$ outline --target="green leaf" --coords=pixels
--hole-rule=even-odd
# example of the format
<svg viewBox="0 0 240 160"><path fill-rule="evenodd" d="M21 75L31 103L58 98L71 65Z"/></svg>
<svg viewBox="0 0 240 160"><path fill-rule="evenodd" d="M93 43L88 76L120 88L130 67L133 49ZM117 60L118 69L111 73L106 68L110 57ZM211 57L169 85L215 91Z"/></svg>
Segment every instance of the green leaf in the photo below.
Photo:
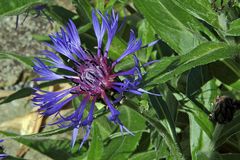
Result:
<svg viewBox="0 0 240 160"><path fill-rule="evenodd" d="M87 160L100 160L103 154L103 143L99 128L98 127L95 122L94 124L93 122L93 127L91 132L93 136L90 146L88 150L88 153Z"/></svg>
<svg viewBox="0 0 240 160"><path fill-rule="evenodd" d="M125 102L126 105L132 109L137 112L153 127L157 130L158 134L162 137L169 149L173 158L177 160L182 160L185 158L181 155L183 154L180 152L178 144L174 141L172 137L164 125L160 123L161 122L157 120L151 116L146 113L143 112L143 113L139 111L139 107L138 106L135 102L129 100Z"/></svg>
<svg viewBox="0 0 240 160"><path fill-rule="evenodd" d="M8 137L9 138L15 139L18 138L27 138L46 137L54 135L63 133L70 130L71 129L61 128L56 128L58 129L54 129L47 131L39 133L32 134L26 135L17 135L13 133L2 131L0 129L0 134L2 134Z"/></svg>
<svg viewBox="0 0 240 160"><path fill-rule="evenodd" d="M166 88L164 92L165 94L165 99L168 106L169 112L171 113L171 117L172 116L174 121L176 121L178 110L177 112L179 104L179 103L175 96L174 97L174 93L168 88L170 87Z"/></svg>
<svg viewBox="0 0 240 160"><path fill-rule="evenodd" d="M107 117L103 116L100 117L95 120L97 121L95 121L98 126L98 127L100 131L99 133L101 134L102 139L107 139L111 134L115 128L115 125L114 127L110 121L109 123L109 119L108 121Z"/></svg>
<svg viewBox="0 0 240 160"><path fill-rule="evenodd" d="M207 117L198 117L199 115L200 109L198 112L192 113L194 114L189 113L189 117L190 135L190 144L192 159L194 160L198 160L198 158L199 154L204 152L211 151L209 147L210 142L210 138L209 137L205 132L203 129L203 125L205 124L201 124L200 121L204 122L202 121L208 122L204 125L208 125L209 123ZM208 126L204 127L205 128ZM200 122L200 126L199 124Z"/></svg>
<svg viewBox="0 0 240 160"><path fill-rule="evenodd" d="M71 151L70 140L57 140L46 138L40 138L26 137L13 133L9 133L5 132L4 134L7 136L9 136L10 135L16 137L13 139L45 155L53 159L64 160L69 159L67 158L79 156L80 153L79 152L75 152L75 154L71 154ZM3 133L2 131L1 133Z"/></svg>
<svg viewBox="0 0 240 160"><path fill-rule="evenodd" d="M51 40L49 36L36 34L32 34L33 39L34 39L40 42L51 42Z"/></svg>
<svg viewBox="0 0 240 160"><path fill-rule="evenodd" d="M141 137L141 132L139 132L134 135L135 136L128 135L124 135L122 138L122 136L112 139L109 143L104 149L104 154L102 158L103 160L108 159L114 160L127 159L136 148L138 144ZM143 118L137 113L130 109L124 106L121 106L120 111L120 119L124 125L125 126L132 132L138 132L136 131L141 130L145 129L145 122Z"/></svg>
<svg viewBox="0 0 240 160"><path fill-rule="evenodd" d="M99 9L103 14L104 10L105 1L101 0L96 0L95 4L96 2L95 7L95 8Z"/></svg>
<svg viewBox="0 0 240 160"><path fill-rule="evenodd" d="M186 0L172 0L172 2L173 2L180 7L186 11L190 14L197 18L202 20L206 22L214 27L220 28L220 26L218 22L218 17L217 13L213 10L210 2L208 1L210 0L190 0L192 1Z"/></svg>
<svg viewBox="0 0 240 160"><path fill-rule="evenodd" d="M240 46L234 45L230 45L223 43L207 42L209 43L204 43L200 45L186 55L170 57L162 58L160 62L155 64L155 66L148 70L145 79L147 83L147 85L159 84L164 83L172 79L186 71L198 66L204 65L215 61L227 58L232 57L238 54L240 50Z"/></svg>
<svg viewBox="0 0 240 160"><path fill-rule="evenodd" d="M43 139L28 139L18 138L20 139L15 139L19 142L35 150L36 150L41 153L48 156L49 157L53 159L64 160L68 159L69 157L73 157L73 155L71 155L70 142L70 140L61 140Z"/></svg>
<svg viewBox="0 0 240 160"><path fill-rule="evenodd" d="M206 109L211 110L212 110L213 105L212 104L215 100L216 98L219 94L218 89L219 89L217 84L217 80L213 79L209 81L203 86L202 86L200 94L198 97L201 101L203 105L204 105Z"/></svg>
<svg viewBox="0 0 240 160"><path fill-rule="evenodd" d="M75 13L71 11L66 9L63 7L55 5L51 6L50 5L47 9L47 14L50 15L48 16L52 18L60 24L62 25L66 25L67 24L69 19L72 19L75 15Z"/></svg>
<svg viewBox="0 0 240 160"><path fill-rule="evenodd" d="M239 133L240 131L240 125L239 120L240 116L239 112L230 123L223 125L218 124L215 129L214 131L213 138L213 144L214 146L212 147L216 148L220 147L222 144L226 142L228 138L229 138L235 134Z"/></svg>
<svg viewBox="0 0 240 160"><path fill-rule="evenodd" d="M158 114L158 110L160 109L164 115L167 120L169 125L171 129L171 133L173 137L173 138L176 142L177 138L176 134L175 125L174 118L172 116L170 112L167 104L162 97L158 96L153 96L149 95L151 103L157 114ZM155 89L153 89L154 94L156 92L158 91Z"/></svg>
<svg viewBox="0 0 240 160"><path fill-rule="evenodd" d="M78 29L78 33L81 34L86 32L92 28L92 23L88 23L82 26Z"/></svg>
<svg viewBox="0 0 240 160"><path fill-rule="evenodd" d="M188 111L189 118L190 134L190 144L192 159L195 160L201 159L205 159L211 155L213 151L211 145L212 134L214 129L213 124L209 119L207 115L201 110L192 102L188 102L186 105L189 107L186 109L191 111ZM210 110L210 109L212 105L211 104L216 97L217 96L217 92L216 88L217 88L215 80L211 80L201 88L202 90L199 95L198 98L199 98L201 103L203 103L204 107Z"/></svg>
<svg viewBox="0 0 240 160"><path fill-rule="evenodd" d="M240 19L237 19L233 21L229 24L229 29L227 30L226 35L231 36L240 36Z"/></svg>
<svg viewBox="0 0 240 160"><path fill-rule="evenodd" d="M237 90L240 90L240 80L239 80L234 83L230 85L231 87Z"/></svg>
<svg viewBox="0 0 240 160"><path fill-rule="evenodd" d="M138 28L139 31L137 32L139 33L138 37L141 37L142 41L143 46L144 45L149 43L155 40L156 38L154 37L154 33L155 33L153 29L150 25L146 20L142 20L140 23L139 27ZM145 49L141 52L141 50L138 54L137 52L137 57L139 58L141 62L145 63L148 62L149 59L152 53L152 47L149 47Z"/></svg>
<svg viewBox="0 0 240 160"><path fill-rule="evenodd" d="M9 53L2 51L0 51L0 59L4 59L4 58L17 60L19 62L26 66L26 67L31 69L33 65L33 61L32 63L33 57L29 57L25 56L15 53Z"/></svg>
<svg viewBox="0 0 240 160"><path fill-rule="evenodd" d="M222 62L225 64L230 70L231 68L231 70L235 76L238 76L236 77L240 78L240 63L237 59L237 57L233 57L236 59L227 59Z"/></svg>
<svg viewBox="0 0 240 160"><path fill-rule="evenodd" d="M92 20L91 15L92 7L89 1L87 0L72 0L72 3L75 5L76 9L77 12L80 18L81 22L83 22L85 24L91 22L91 18Z"/></svg>
<svg viewBox="0 0 240 160"><path fill-rule="evenodd" d="M173 49L180 54L185 54L206 40L199 32L199 30L204 31L202 32L207 32L205 27L198 21L192 16L176 5L169 0L156 0L152 1L144 0L135 0L134 3L138 9L143 15L159 36L164 41Z"/></svg>
<svg viewBox="0 0 240 160"><path fill-rule="evenodd" d="M186 93L186 94L188 97L191 96L198 91L199 91L199 90L206 82L212 78L210 75L210 74L208 70L207 66L201 66L191 69L187 76Z"/></svg>
<svg viewBox="0 0 240 160"><path fill-rule="evenodd" d="M218 61L214 63L209 65L209 68L213 76L222 82L226 84L231 84L239 80L240 76L239 67L238 69L239 64L230 59L231 60L226 59L223 61ZM221 70L218 69L221 68ZM224 76L227 75L229 76Z"/></svg>
<svg viewBox="0 0 240 160"><path fill-rule="evenodd" d="M125 51L126 47L126 42L122 39L116 36L115 36L112 42L109 53L109 57L113 59L118 59L116 58L120 57L121 54ZM106 42L108 41L103 41ZM123 60L125 60L124 58Z"/></svg>
<svg viewBox="0 0 240 160"><path fill-rule="evenodd" d="M8 103L14 100L26 97L31 95L34 91L34 89L30 88L25 88L21 89L10 95L1 102L0 101L0 105L6 103Z"/></svg>
<svg viewBox="0 0 240 160"><path fill-rule="evenodd" d="M156 151L146 151L148 152L137 153L139 154L135 154L128 160L152 160L156 158Z"/></svg>
<svg viewBox="0 0 240 160"><path fill-rule="evenodd" d="M188 112L191 123L193 123L194 128L198 128L199 126L198 132L199 130L198 134L201 134L202 138L205 138L201 140L208 140L212 138L212 134L214 129L213 124L209 119L207 114L200 108L199 107L200 104L208 113L212 105L211 104L216 97L217 95L217 91L216 89L217 87L214 80L213 80L211 81L210 81L200 89L202 90L197 98L200 100L198 101L194 98L188 98L192 101L189 101L186 105L189 107L186 109L191 110ZM203 131L203 133L200 133L200 130ZM195 129L193 129L193 132L195 132ZM205 133L207 136L209 137L205 137ZM199 148L203 148L202 146Z"/></svg>
<svg viewBox="0 0 240 160"><path fill-rule="evenodd" d="M105 7L105 10L111 10L109 9L113 8L114 4L117 3L118 0L109 0Z"/></svg>
<svg viewBox="0 0 240 160"><path fill-rule="evenodd" d="M1 0L0 2L0 6L3 6L1 7L0 8L0 17L2 16L6 16L17 15L24 12L29 8L33 6L42 4L46 4L48 2L45 0L10 0L12 1L6 0Z"/></svg>

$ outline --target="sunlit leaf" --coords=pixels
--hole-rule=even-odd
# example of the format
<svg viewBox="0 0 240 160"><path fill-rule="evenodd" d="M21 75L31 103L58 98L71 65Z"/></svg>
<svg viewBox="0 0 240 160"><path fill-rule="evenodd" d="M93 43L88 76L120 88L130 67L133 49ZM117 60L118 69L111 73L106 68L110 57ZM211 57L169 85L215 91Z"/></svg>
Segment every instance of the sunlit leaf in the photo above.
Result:
<svg viewBox="0 0 240 160"><path fill-rule="evenodd" d="M136 160L149 159L147 160L154 159L156 156L156 152L154 151L147 151L149 152L145 152L136 154L129 159L130 160Z"/></svg>
<svg viewBox="0 0 240 160"><path fill-rule="evenodd" d="M137 133L136 132L135 136L129 135L120 136L120 137L112 139L109 143L104 149L104 153L102 158L103 160L107 159L118 160L123 159L127 159L135 149L137 146L141 137L141 132ZM143 118L137 113L126 107L121 107L120 110L121 114L120 119L121 119L123 124L132 132L135 132L139 130L143 130L145 127L145 122Z"/></svg>
<svg viewBox="0 0 240 160"><path fill-rule="evenodd" d="M192 1L186 0L171 0L180 7L182 8L190 14L197 18L202 20L213 26L213 27L220 28L218 21L218 17L217 13L213 10L211 3L207 0L190 0Z"/></svg>
<svg viewBox="0 0 240 160"><path fill-rule="evenodd" d="M135 0L134 3L138 9L143 15L146 19L163 41L167 43L170 47L180 54L185 54L197 46L205 41L205 38L196 30L205 30L201 23L192 16L179 7L175 5L172 1L168 0L156 0L152 1L144 0Z"/></svg>
<svg viewBox="0 0 240 160"><path fill-rule="evenodd" d="M33 57L29 57L21 55L22 54L15 53L11 53L0 51L0 59L12 59L16 60L24 65L28 68L32 68L33 64L32 59L33 61Z"/></svg>
<svg viewBox="0 0 240 160"><path fill-rule="evenodd" d="M91 20L91 14L92 8L89 1L87 0L72 0L72 3L75 5L76 9L77 12L79 16L81 21L86 24L87 22L88 24Z"/></svg>
<svg viewBox="0 0 240 160"><path fill-rule="evenodd" d="M240 36L240 19L237 19L233 21L229 24L229 29L226 34L230 36Z"/></svg>
<svg viewBox="0 0 240 160"><path fill-rule="evenodd" d="M230 45L223 43L218 43L211 42L207 43L204 43L200 45L186 55L170 57L162 58L160 62L156 63L156 65L149 70L146 77L146 81L148 82L148 85L153 84L159 84L167 82L167 81L176 77L186 71L198 66L204 65L213 62L231 57L232 57L238 54L240 50L240 47L235 45Z"/></svg>
<svg viewBox="0 0 240 160"><path fill-rule="evenodd" d="M89 148L88 150L88 154L87 159L90 160L94 159L95 160L100 160L102 155L103 155L103 143L102 139L101 134L99 134L100 131L97 125L95 123L93 124L92 133L93 137Z"/></svg>
<svg viewBox="0 0 240 160"><path fill-rule="evenodd" d="M0 2L0 6L3 6L1 7L0 8L0 17L3 16L17 15L21 13L26 11L27 9L36 5L46 4L48 2L45 0L10 0L12 1L5 0L1 0Z"/></svg>

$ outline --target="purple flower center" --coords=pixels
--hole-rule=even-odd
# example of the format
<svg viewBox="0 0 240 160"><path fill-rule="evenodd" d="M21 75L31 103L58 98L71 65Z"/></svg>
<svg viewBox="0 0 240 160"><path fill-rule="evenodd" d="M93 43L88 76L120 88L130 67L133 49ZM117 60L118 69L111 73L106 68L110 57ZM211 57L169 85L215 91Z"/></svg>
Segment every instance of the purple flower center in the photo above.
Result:
<svg viewBox="0 0 240 160"><path fill-rule="evenodd" d="M85 60L83 64L81 64L77 67L78 77L74 79L73 78L73 82L77 84L77 93L86 94L92 96L100 96L106 90L111 88L112 87L112 83L115 77L115 76L111 74L112 70L107 64L107 62L106 58L94 56Z"/></svg>

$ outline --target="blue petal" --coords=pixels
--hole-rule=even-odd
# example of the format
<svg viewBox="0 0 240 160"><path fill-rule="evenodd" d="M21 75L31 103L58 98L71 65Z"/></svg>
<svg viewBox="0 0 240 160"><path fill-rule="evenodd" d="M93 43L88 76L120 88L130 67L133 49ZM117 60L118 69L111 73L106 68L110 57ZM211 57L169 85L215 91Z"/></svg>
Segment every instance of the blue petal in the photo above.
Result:
<svg viewBox="0 0 240 160"><path fill-rule="evenodd" d="M91 130L91 126L87 126L86 133L84 136L82 141L79 147L79 151L80 150L85 142L88 138Z"/></svg>
<svg viewBox="0 0 240 160"><path fill-rule="evenodd" d="M75 127L73 130L71 144L72 149L74 146L78 135L79 127Z"/></svg>
<svg viewBox="0 0 240 160"><path fill-rule="evenodd" d="M150 94L150 95L161 96L161 94L157 94L155 93L149 92L141 88L139 88L138 91L141 91L139 92Z"/></svg>
<svg viewBox="0 0 240 160"><path fill-rule="evenodd" d="M36 81L41 81L52 80L63 79L63 75L58 75L52 71L51 72L50 67L45 65L40 59L37 58L36 57L34 62L35 66L33 68L34 72L35 72L42 76L43 77L34 79Z"/></svg>
<svg viewBox="0 0 240 160"><path fill-rule="evenodd" d="M105 93L103 95L105 103L106 103L109 108L110 112L111 112L111 116L109 118L110 121L112 121L120 126L121 133L123 133L123 130L127 131L129 134L134 135L134 134L125 127L122 123L118 117L120 113L119 111L114 108L112 104L108 98Z"/></svg>
<svg viewBox="0 0 240 160"><path fill-rule="evenodd" d="M124 52L117 60L113 62L112 66L114 66L118 63L125 57L128 55L137 51L140 49L141 49L142 42L140 38L139 40L136 39L133 31L131 31L131 32L127 48Z"/></svg>
<svg viewBox="0 0 240 160"><path fill-rule="evenodd" d="M55 113L59 112L62 107L69 102L74 98L77 96L72 96L63 101L57 104L54 104L48 107L47 110L46 109L43 113L44 116L49 116Z"/></svg>
<svg viewBox="0 0 240 160"><path fill-rule="evenodd" d="M105 50L104 57L107 57L108 56L108 52L113 39L117 31L118 27L118 14L115 13L113 9L112 12L113 13L109 16L107 12L105 13L105 17L99 10L98 13L102 18L103 23L105 27L107 30L108 34L108 38L107 43L105 47Z"/></svg>
<svg viewBox="0 0 240 160"><path fill-rule="evenodd" d="M103 95L104 100L108 107L111 113L110 117L109 115L109 120L114 121L117 119L120 113L118 110L116 110L112 104L109 99L104 92Z"/></svg>
<svg viewBox="0 0 240 160"><path fill-rule="evenodd" d="M69 23L67 25L66 30L68 34L69 40L71 40L71 42L74 46L79 47L81 46L81 43L80 38L78 34L78 31L75 25L72 20L69 20Z"/></svg>
<svg viewBox="0 0 240 160"><path fill-rule="evenodd" d="M97 17L95 13L95 11L93 8L92 13L92 21L96 37L97 37L98 45L98 56L100 56L102 46L102 42L104 34L106 29L104 24L103 22L100 29L100 25Z"/></svg>
<svg viewBox="0 0 240 160"><path fill-rule="evenodd" d="M141 48L145 48L150 47L158 43L159 41L160 40L156 40L152 42L151 42L148 44L141 47Z"/></svg>

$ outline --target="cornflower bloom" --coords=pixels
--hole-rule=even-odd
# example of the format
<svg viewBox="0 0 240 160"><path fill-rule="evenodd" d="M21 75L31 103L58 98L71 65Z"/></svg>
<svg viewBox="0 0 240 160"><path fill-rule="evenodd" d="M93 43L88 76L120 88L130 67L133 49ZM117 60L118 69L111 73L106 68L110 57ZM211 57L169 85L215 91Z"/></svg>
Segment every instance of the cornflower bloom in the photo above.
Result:
<svg viewBox="0 0 240 160"><path fill-rule="evenodd" d="M77 138L79 128L82 127L86 129L86 132L80 145L80 149L87 139L90 133L91 126L94 118L93 113L94 115L95 102L102 99L111 113L109 117L109 120L120 126L121 133L125 131L132 135L133 135L122 123L119 118L120 112L113 106L121 100L125 92L129 92L134 94L141 95L144 93L150 93L140 88L139 88L142 78L139 61L133 53L144 47L153 46L157 41L151 43L142 47L142 43L141 39L136 39L134 32L131 30L129 41L127 47L120 57L113 62L108 59L108 53L113 39L115 35L119 30L118 25L119 15L112 10L111 14L106 13L104 16L100 11L97 11L103 21L100 24L94 9L92 12L92 21L94 30L97 40L97 52L95 55L83 47L79 37L77 28L70 19L65 29L62 27L60 32L50 35L51 40L53 44L46 44L51 48L68 59L66 62L54 53L50 51L44 51L44 53L48 59L42 60L35 58L33 70L37 73L42 76L34 80L39 81L46 81L64 79L71 81L74 85L70 88L65 90L54 92L45 91L37 88L35 90L33 101L35 105L40 106L39 111L43 116L60 115L60 118L51 124L56 124L62 127L72 127L73 129L71 146L73 147ZM82 94L83 98L78 108L70 115L65 117L60 114L60 111L63 106ZM135 64L134 67L125 71L114 72L115 66L124 58L132 53ZM87 117L83 117L83 114L88 102L91 102ZM59 69L71 72L71 74L60 74L53 70ZM103 46L103 38L106 31L108 38L104 49ZM115 97L110 96L111 91L115 93ZM49 64L47 65L42 61L45 61ZM70 61L73 65L73 67L70 66Z"/></svg>

